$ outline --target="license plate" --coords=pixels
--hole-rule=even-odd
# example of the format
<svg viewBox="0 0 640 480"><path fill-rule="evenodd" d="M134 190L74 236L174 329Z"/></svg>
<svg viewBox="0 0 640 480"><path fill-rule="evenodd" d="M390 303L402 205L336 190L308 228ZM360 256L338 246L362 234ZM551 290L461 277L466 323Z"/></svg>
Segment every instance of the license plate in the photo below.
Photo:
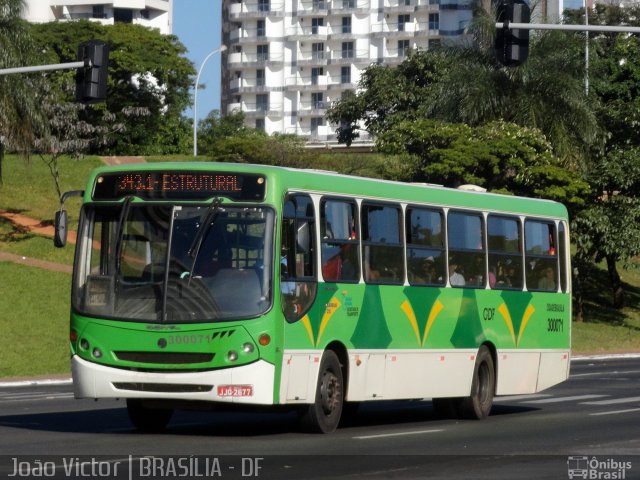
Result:
<svg viewBox="0 0 640 480"><path fill-rule="evenodd" d="M217 390L218 396L223 397L246 397L253 396L253 385L218 385Z"/></svg>

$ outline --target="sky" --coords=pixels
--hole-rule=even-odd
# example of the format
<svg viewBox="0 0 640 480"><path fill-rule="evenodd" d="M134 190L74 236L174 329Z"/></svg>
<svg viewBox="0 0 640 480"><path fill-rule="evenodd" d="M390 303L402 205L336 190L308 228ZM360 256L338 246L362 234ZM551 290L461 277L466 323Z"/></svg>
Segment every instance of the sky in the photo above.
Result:
<svg viewBox="0 0 640 480"><path fill-rule="evenodd" d="M173 32L188 49L186 56L193 64L197 73L207 55L221 46L221 0L173 0ZM220 109L220 54L214 54L207 62L202 71L199 82L207 88L198 90L197 101L197 112L198 120L206 117L211 110ZM184 111L188 118L193 118L193 110L190 108Z"/></svg>

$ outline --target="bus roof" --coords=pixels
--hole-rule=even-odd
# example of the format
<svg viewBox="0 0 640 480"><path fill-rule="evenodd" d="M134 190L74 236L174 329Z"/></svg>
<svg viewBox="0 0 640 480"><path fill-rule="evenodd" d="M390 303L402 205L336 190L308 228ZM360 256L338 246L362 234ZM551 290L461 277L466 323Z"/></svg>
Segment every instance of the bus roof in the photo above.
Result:
<svg viewBox="0 0 640 480"><path fill-rule="evenodd" d="M346 175L324 170L302 169L263 165L205 162L159 162L161 163L134 164L100 167L94 170L90 176L84 201L92 201L91 194L97 175L116 172L187 171L204 171L238 173L261 173L267 177L267 203L279 204L285 191L289 190L314 192L331 195L348 195L360 198L401 202L411 204L426 204L456 208L491 211L561 218L567 218L568 214L564 205L555 201L475 191L469 188L457 189L432 184L410 183Z"/></svg>

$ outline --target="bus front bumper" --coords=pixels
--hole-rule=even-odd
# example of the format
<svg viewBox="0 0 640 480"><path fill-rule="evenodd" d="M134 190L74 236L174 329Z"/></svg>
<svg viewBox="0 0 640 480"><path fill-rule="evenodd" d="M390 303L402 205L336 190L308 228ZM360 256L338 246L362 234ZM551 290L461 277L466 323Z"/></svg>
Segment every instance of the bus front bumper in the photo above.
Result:
<svg viewBox="0 0 640 480"><path fill-rule="evenodd" d="M274 390L275 368L271 363L260 360L251 364L218 370L199 372L140 372L115 368L86 361L74 355L71 360L71 366L75 398L124 398L169 399L267 405L274 403Z"/></svg>

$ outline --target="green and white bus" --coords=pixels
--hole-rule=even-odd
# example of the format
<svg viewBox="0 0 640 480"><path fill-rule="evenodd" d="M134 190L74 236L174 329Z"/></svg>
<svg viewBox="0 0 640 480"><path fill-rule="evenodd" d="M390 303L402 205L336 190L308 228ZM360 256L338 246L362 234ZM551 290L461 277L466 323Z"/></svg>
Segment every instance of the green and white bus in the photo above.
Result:
<svg viewBox="0 0 640 480"><path fill-rule="evenodd" d="M164 429L176 407L211 407L229 404L288 406L299 408L304 425L321 432L335 431L346 406L364 401L432 398L435 409L446 415L480 419L490 414L494 395L532 394L566 380L569 376L571 311L568 218L564 205L549 201L485 193L467 186L456 189L345 176L331 172L262 166L207 163L168 163L97 168L91 175L85 192L68 192L83 195L73 275L70 330L71 365L76 398L125 398L132 423L142 430ZM66 215L62 209L57 215L57 244L65 243Z"/></svg>

